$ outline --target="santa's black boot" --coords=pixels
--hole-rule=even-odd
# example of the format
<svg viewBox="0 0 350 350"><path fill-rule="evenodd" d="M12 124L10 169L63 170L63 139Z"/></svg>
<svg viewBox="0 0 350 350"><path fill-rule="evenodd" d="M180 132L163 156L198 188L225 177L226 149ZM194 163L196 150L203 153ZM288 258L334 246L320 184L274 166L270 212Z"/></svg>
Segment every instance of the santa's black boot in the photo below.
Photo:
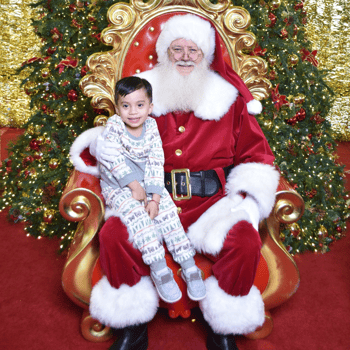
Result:
<svg viewBox="0 0 350 350"><path fill-rule="evenodd" d="M148 346L148 334L147 323L138 325L126 327L121 330L121 334L113 345L108 350L147 350Z"/></svg>
<svg viewBox="0 0 350 350"><path fill-rule="evenodd" d="M239 350L236 344L235 340L235 336L232 334L225 335L221 334L215 333L211 330L208 335L207 342L207 349L210 350Z"/></svg>

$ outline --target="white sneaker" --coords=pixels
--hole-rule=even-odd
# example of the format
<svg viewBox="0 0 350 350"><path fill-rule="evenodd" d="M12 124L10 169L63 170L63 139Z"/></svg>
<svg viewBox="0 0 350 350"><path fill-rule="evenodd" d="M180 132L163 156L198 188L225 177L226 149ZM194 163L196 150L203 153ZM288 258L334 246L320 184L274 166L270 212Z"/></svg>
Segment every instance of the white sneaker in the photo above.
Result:
<svg viewBox="0 0 350 350"><path fill-rule="evenodd" d="M159 275L155 273L151 270L151 277L154 283L159 295L161 299L168 303L174 303L181 299L182 295L181 291L174 279L171 269L167 266L167 271Z"/></svg>
<svg viewBox="0 0 350 350"><path fill-rule="evenodd" d="M187 285L187 293L190 299L197 301L204 299L206 295L206 288L204 284L204 282L202 278L201 271L198 267L197 271L193 272L193 271L188 272L187 274L185 270L182 270L181 275L182 277L185 281Z"/></svg>

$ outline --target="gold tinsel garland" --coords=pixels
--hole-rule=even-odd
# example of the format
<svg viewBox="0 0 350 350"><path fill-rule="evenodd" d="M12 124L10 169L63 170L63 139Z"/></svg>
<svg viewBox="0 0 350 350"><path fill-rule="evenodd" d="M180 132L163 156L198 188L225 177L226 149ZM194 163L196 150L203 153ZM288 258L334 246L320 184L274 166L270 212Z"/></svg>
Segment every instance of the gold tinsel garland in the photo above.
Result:
<svg viewBox="0 0 350 350"><path fill-rule="evenodd" d="M34 33L34 29L31 24L31 19L35 15L35 11L29 6L34 0L0 0L0 104L0 127L22 127L31 115L29 106L30 102L30 98L25 94L24 89L20 87L21 81L28 76L29 71L23 71L17 76L16 69L20 67L23 62L39 54L40 52L40 42Z"/></svg>
<svg viewBox="0 0 350 350"><path fill-rule="evenodd" d="M316 57L319 62L319 69L327 69L329 73L326 79L327 83L335 91L335 102L327 118L331 124L337 140L342 141L350 141L350 4L348 0L306 0L305 7L308 16L307 33L308 39L312 42L314 49L318 51Z"/></svg>

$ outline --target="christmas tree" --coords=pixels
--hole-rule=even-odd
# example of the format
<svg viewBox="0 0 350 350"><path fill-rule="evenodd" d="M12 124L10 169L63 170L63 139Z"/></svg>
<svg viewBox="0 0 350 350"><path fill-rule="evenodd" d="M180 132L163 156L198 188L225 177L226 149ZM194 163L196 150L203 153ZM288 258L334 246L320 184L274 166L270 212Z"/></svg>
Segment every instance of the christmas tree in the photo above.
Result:
<svg viewBox="0 0 350 350"><path fill-rule="evenodd" d="M343 234L349 212L349 198L344 191L343 168L336 163L335 144L330 126L325 118L332 104L332 92L324 81L325 72L318 69L316 54L307 38L305 31L307 15L300 0L283 3L279 0L267 2L255 0L235 0L234 5L243 7L250 12L252 21L249 30L255 34L258 43L253 50L245 54L261 56L267 60L269 67L268 77L273 85L270 98L263 101L264 111L257 118L276 157L276 163L281 173L304 199L306 208L303 218L298 223L284 226L282 237L284 244L292 254L307 250L316 251L327 251L331 243ZM71 0L58 0L53 3L49 0L36 3L40 17L32 23L43 43L40 57L34 57L23 64L20 70L30 69L30 76L22 82L31 98L32 115L25 127L26 131L16 144L11 147L12 155L3 163L1 188L3 192L1 209L9 207L9 218L15 221L25 221L28 234L39 238L57 236L62 239L61 250L68 247L76 226L64 220L59 214L58 205L61 194L72 170L68 155L71 144L80 133L93 126L93 118L104 111L91 109L89 100L79 90L79 79L87 73L86 60L93 53L110 49L100 42L100 32L107 26L106 17L107 10L115 1L96 1L91 3Z"/></svg>

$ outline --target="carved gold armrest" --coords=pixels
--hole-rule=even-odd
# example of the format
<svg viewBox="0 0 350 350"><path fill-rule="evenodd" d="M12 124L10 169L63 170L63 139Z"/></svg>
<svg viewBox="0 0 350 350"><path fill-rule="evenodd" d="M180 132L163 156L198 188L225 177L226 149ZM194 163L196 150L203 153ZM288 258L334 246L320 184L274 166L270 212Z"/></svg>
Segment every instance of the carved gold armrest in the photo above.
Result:
<svg viewBox="0 0 350 350"><path fill-rule="evenodd" d="M88 308L90 296L92 288L91 281L92 273L99 254L97 233L103 221L104 215L104 205L100 197L99 180L91 175L85 174L75 170L72 174L62 195L59 205L60 213L65 219L79 223L69 250L67 261L63 269L62 280L63 289L72 300L80 306L86 309Z"/></svg>
<svg viewBox="0 0 350 350"><path fill-rule="evenodd" d="M262 296L265 304L265 309L268 310L281 304L292 296L296 291L299 285L300 279L299 272L293 258L288 252L281 241L280 236L280 228L281 224L290 224L299 220L302 216L304 212L304 202L302 198L288 183L284 178L281 178L277 193L274 207L269 217L261 223L259 231L263 242L262 253L269 267L269 282Z"/></svg>

